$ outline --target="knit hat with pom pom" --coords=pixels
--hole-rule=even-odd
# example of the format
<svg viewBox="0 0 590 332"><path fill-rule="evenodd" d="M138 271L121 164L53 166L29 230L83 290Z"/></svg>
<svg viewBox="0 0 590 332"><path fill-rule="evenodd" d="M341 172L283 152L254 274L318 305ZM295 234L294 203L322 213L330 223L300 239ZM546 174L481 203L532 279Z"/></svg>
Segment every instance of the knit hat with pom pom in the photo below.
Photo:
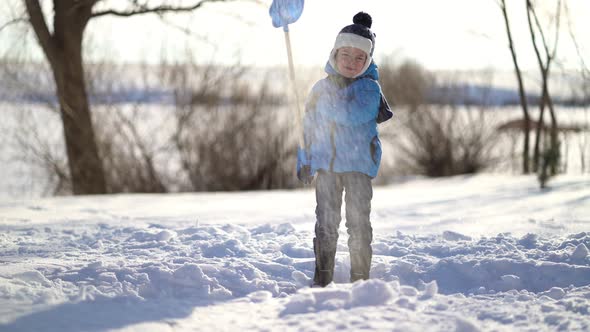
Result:
<svg viewBox="0 0 590 332"><path fill-rule="evenodd" d="M338 49L344 47L352 47L357 48L363 51L367 54L367 60L364 67L360 73L364 73L369 66L372 60L372 55L374 50L375 38L375 34L370 30L372 23L372 19L370 15L363 12L358 12L353 18L353 24L344 27L339 33L336 39L333 49L332 49L329 61L333 68L337 69L335 57Z"/></svg>

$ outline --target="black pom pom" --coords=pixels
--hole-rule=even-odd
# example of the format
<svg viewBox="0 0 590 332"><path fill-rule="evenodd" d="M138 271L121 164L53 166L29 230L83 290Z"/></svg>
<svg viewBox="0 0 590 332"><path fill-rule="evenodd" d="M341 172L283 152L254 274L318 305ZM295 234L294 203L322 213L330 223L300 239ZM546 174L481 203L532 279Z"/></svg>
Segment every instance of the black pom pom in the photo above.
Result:
<svg viewBox="0 0 590 332"><path fill-rule="evenodd" d="M372 19L370 15L364 12L358 12L353 18L353 23L362 25L370 29L372 24Z"/></svg>

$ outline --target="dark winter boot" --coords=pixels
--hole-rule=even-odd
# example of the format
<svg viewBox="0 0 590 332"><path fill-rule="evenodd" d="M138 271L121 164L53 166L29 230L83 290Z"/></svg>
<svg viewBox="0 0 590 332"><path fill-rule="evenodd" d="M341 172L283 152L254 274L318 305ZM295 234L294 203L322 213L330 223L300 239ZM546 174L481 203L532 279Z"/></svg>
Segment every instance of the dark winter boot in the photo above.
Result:
<svg viewBox="0 0 590 332"><path fill-rule="evenodd" d="M315 270L314 277L313 286L325 287L333 281L333 277L335 262L335 258L336 250L327 250L320 244L318 242L317 238L314 238L313 243L314 241L315 263Z"/></svg>
<svg viewBox="0 0 590 332"><path fill-rule="evenodd" d="M350 260L351 264L350 277L350 281L354 282L358 280L365 280L369 279L369 275L372 257L372 250L370 244L360 247L362 248L350 248Z"/></svg>

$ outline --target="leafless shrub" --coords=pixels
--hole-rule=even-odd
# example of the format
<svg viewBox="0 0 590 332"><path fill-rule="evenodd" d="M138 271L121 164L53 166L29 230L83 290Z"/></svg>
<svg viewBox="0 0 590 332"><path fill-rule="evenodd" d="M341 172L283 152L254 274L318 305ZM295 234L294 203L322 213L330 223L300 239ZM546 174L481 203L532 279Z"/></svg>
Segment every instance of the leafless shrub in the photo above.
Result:
<svg viewBox="0 0 590 332"><path fill-rule="evenodd" d="M464 99L458 94L462 93L460 89L454 89L454 82L447 82L444 91L448 96L437 96L446 101L447 105L436 105L428 103L428 95L435 86L434 76L415 63L409 62L397 66L387 63L380 67L381 82L385 93L397 107L396 125L397 135L382 135L394 148L397 171L406 174L419 174L436 177L478 172L492 165L495 159L491 155L498 136L490 125L491 114L486 114L487 106L458 105L453 102Z"/></svg>
<svg viewBox="0 0 590 332"><path fill-rule="evenodd" d="M71 192L71 186L69 180L69 171L63 145L63 130L59 118L59 110L56 100L52 97L50 92L53 87L51 73L47 65L30 62L25 56L19 57L1 56L0 61L0 98L8 102L2 106L7 110L0 110L3 116L1 129L4 142L2 148L3 155L6 159L6 164L10 171L4 170L4 176L20 176L20 181L15 190L26 192L40 192L45 195L59 195Z"/></svg>
<svg viewBox="0 0 590 332"><path fill-rule="evenodd" d="M380 83L382 87L384 95L396 105L414 107L427 103L428 94L432 87L434 82L434 75L426 70L416 62L409 60L402 62L398 64L393 57L388 57L384 59L379 67L380 77Z"/></svg>
<svg viewBox="0 0 590 332"><path fill-rule="evenodd" d="M274 189L294 186L293 162L292 157L295 148L287 135L288 115L283 107L279 106L271 91L268 78L254 89L244 72L222 73L221 78L205 84L206 79L214 78L209 69L195 67L181 72L187 76L175 75L177 96L175 115L176 130L173 136L173 143L179 154L182 167L188 176L192 189L197 191ZM190 82L194 81L198 76L202 84L191 90ZM210 91L217 91L217 95Z"/></svg>
<svg viewBox="0 0 590 332"><path fill-rule="evenodd" d="M138 126L141 121L142 110L134 104L128 113L121 109L95 113L97 136L97 140L107 179L107 190L112 193L121 192L133 192L160 193L168 191L163 180L164 175L159 171L156 162L160 146L153 136L145 133L140 133Z"/></svg>
<svg viewBox="0 0 590 332"><path fill-rule="evenodd" d="M157 75L152 68L144 64L133 66L128 66L105 63L97 63L92 66L87 66L86 80L90 93L90 98L94 101L93 112L93 124L95 128L97 144L105 172L107 193L130 192L160 193L169 191L166 182L166 175L157 163L160 155L164 153L166 143L161 141L160 134L162 121L149 121L151 117L159 119L164 117L151 110L149 104L144 102L154 90L154 84L159 89ZM128 100L121 103L119 99L126 96L119 96L125 94L146 94L142 96L135 96L136 100ZM129 88L133 91L121 91Z"/></svg>
<svg viewBox="0 0 590 332"><path fill-rule="evenodd" d="M253 78L248 68L187 65L163 65L155 67L141 66L136 68L135 82L121 82L127 74L123 65L94 64L85 75L90 87L90 98L93 102L93 121L101 158L105 169L108 193L271 189L296 187L298 183L294 174L296 140L290 124L293 120L280 89L276 89L270 76ZM58 128L54 132L57 138L48 139L43 119L24 118L29 121L19 120L18 136L14 139L18 142L19 158L43 171L40 177L49 179L45 194L71 194L71 182L61 137L63 130ZM172 91L170 100L162 103L145 103L154 91ZM119 99L127 92L121 91L133 84L133 93L146 93L135 101L121 103ZM55 110L56 104L48 101L33 107ZM55 118L49 122L59 127L59 113L46 112Z"/></svg>
<svg viewBox="0 0 590 332"><path fill-rule="evenodd" d="M15 124L11 145L14 151L10 161L14 163L22 163L28 165L28 172L22 174L30 180L29 186L40 189L43 194L62 195L71 193L71 183L63 143L63 137L61 123L56 119L50 120L59 116L57 112L51 112L46 109L37 109L33 106L25 106L15 114Z"/></svg>
<svg viewBox="0 0 590 332"><path fill-rule="evenodd" d="M400 119L404 134L404 139L397 144L400 154L397 160L403 173L421 174L436 177L479 172L493 165L495 161L493 154L494 144L497 140L497 136L492 127L488 127L488 120L484 113L465 107L460 111L455 107L446 107L423 106L414 110L407 109L400 112Z"/></svg>

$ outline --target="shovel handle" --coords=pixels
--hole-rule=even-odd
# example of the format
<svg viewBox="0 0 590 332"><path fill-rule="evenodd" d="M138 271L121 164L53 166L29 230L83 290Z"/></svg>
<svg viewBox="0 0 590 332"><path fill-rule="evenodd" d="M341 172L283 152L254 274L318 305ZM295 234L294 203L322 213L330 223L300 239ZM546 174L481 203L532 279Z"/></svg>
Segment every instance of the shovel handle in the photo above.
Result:
<svg viewBox="0 0 590 332"><path fill-rule="evenodd" d="M303 118L303 113L302 113L299 101L299 96L296 84L294 67L288 26L285 26L283 30L284 30L285 39L287 50L288 60L289 64L290 78L296 101L296 130L298 134L298 142L300 147L304 147L303 128L302 124Z"/></svg>

